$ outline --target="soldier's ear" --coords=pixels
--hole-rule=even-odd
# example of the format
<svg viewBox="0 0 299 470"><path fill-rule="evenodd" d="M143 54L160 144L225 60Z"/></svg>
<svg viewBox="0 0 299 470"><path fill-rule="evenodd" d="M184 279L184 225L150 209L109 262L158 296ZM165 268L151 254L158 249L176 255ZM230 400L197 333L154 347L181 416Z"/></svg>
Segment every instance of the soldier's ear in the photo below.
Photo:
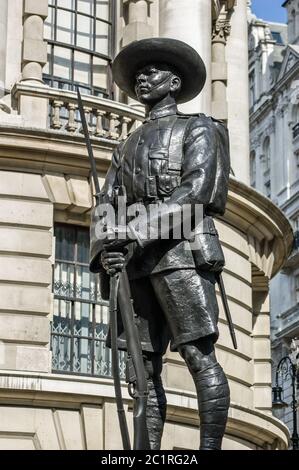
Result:
<svg viewBox="0 0 299 470"><path fill-rule="evenodd" d="M172 80L171 78L171 83L170 88L172 93L175 95L180 91L182 84L180 77L176 75L173 75Z"/></svg>

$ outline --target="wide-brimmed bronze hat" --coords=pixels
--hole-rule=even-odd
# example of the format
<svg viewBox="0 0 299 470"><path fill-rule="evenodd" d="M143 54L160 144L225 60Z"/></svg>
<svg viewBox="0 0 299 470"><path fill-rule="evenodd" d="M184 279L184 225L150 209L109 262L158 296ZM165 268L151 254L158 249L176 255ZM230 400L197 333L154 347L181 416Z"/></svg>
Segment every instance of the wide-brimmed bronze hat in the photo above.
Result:
<svg viewBox="0 0 299 470"><path fill-rule="evenodd" d="M116 57L112 66L113 77L117 85L127 94L132 98L137 99L135 91L135 83L136 73L143 67L152 63L165 63L171 65L176 70L182 81L182 87L177 97L177 103L183 103L189 101L199 94L205 84L206 78L206 69L202 60L197 51L187 44L181 41L169 38L151 38L132 42L122 50Z"/></svg>

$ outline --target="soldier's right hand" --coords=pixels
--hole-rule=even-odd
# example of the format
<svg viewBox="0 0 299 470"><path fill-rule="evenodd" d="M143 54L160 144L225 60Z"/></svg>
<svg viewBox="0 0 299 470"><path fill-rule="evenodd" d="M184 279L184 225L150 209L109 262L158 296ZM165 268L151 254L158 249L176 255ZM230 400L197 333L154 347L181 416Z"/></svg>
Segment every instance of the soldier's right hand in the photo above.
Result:
<svg viewBox="0 0 299 470"><path fill-rule="evenodd" d="M118 272L120 272L124 269L126 262L125 256L123 252L112 252L104 250L101 254L101 263L103 267L106 271L108 275L112 276Z"/></svg>

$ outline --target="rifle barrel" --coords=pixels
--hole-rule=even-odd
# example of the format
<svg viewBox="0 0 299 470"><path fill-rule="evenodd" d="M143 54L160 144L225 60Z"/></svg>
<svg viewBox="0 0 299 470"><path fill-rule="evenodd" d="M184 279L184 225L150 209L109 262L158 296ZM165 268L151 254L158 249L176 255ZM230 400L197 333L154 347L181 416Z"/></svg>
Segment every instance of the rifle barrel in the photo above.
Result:
<svg viewBox="0 0 299 470"><path fill-rule="evenodd" d="M100 193L100 187L97 175L96 163L90 139L89 132L87 124L81 96L80 91L78 86L77 90L78 98L78 104L82 125L84 134L87 148L90 161L92 175L96 194L96 198L98 198Z"/></svg>

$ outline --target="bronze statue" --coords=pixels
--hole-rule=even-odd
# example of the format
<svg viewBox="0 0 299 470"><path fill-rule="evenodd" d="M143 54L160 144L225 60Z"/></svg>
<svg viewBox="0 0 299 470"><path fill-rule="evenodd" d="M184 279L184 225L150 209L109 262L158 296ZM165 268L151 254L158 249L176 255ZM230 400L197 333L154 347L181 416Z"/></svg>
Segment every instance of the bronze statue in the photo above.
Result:
<svg viewBox="0 0 299 470"><path fill-rule="evenodd" d="M148 393L146 411L146 424L152 449L159 450L166 414L166 398L161 379L162 359L169 344L172 351L178 351L184 360L193 378L197 394L200 419L200 450L219 450L223 439L230 399L227 379L215 356L214 345L218 337L218 308L215 291L215 285L224 265L224 257L212 217L225 213L230 168L227 130L221 123L203 114L187 115L178 112L176 105L190 100L202 90L206 77L205 66L196 51L183 42L165 38L154 38L134 42L123 49L116 58L113 65L114 80L122 90L145 105L146 119L114 152L101 195L101 199L114 205L116 189L125 192L127 208L138 202L146 208L155 203L157 208L148 213L137 214L127 223L128 234L126 240L97 239L95 227L99 220L95 211L92 216L91 237L91 271L101 273L101 287L103 298L109 299L109 278L126 268L128 276L147 378ZM203 230L195 236L197 243L195 247L182 235L179 239L173 236L174 226L169 226L169 237L151 238L149 229L161 218L160 203L166 215L187 205L191 208L190 220L192 225L195 205L203 205ZM126 340L121 319L118 318L118 348L126 350Z"/></svg>

